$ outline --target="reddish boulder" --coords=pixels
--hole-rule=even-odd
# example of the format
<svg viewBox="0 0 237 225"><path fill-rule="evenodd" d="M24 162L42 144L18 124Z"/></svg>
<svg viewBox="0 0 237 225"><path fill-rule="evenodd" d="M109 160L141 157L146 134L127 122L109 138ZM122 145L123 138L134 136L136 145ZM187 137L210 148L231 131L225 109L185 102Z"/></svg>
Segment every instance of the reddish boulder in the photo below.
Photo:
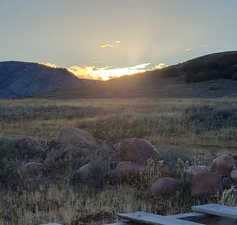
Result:
<svg viewBox="0 0 237 225"><path fill-rule="evenodd" d="M200 196L204 195L218 193L216 192L222 191L222 179L220 175L216 173L212 172L201 172L203 173L196 174L192 179L192 184L191 188L192 196Z"/></svg>
<svg viewBox="0 0 237 225"><path fill-rule="evenodd" d="M156 148L148 141L144 139L132 138L128 138L130 139L125 139L121 141L115 145L115 156L117 160L125 161L129 161L134 162L140 164L145 164L147 160L157 154Z"/></svg>
<svg viewBox="0 0 237 225"><path fill-rule="evenodd" d="M193 176L194 176L200 173L204 172L208 172L208 167L203 165L199 165L195 166L192 166L188 167L185 171L188 175Z"/></svg>
<svg viewBox="0 0 237 225"><path fill-rule="evenodd" d="M127 161L123 162L118 163L117 167L111 172L112 177L119 179L122 179L138 177L144 172L145 168L144 166L131 162Z"/></svg>
<svg viewBox="0 0 237 225"><path fill-rule="evenodd" d="M161 178L157 180L157 181L153 183L150 189L150 190L153 195L157 195L174 194L178 189L179 185L179 181L176 179L168 177L164 177L166 178Z"/></svg>
<svg viewBox="0 0 237 225"><path fill-rule="evenodd" d="M210 170L211 172L215 172L223 176L230 176L231 171L235 168L235 161L233 157L229 155L222 155L218 157L212 162L212 164Z"/></svg>

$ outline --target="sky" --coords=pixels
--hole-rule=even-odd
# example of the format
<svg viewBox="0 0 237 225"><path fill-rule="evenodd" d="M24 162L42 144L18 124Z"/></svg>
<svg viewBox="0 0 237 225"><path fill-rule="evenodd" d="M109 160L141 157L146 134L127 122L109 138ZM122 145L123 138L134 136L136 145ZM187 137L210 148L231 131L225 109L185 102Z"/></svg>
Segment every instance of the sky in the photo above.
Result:
<svg viewBox="0 0 237 225"><path fill-rule="evenodd" d="M149 63L156 65L162 63L170 65L213 52L237 50L237 0L112 0L0 0L0 61L14 60L36 62L47 62L66 67L78 65L87 65L101 67L105 66L120 67L126 67Z"/></svg>

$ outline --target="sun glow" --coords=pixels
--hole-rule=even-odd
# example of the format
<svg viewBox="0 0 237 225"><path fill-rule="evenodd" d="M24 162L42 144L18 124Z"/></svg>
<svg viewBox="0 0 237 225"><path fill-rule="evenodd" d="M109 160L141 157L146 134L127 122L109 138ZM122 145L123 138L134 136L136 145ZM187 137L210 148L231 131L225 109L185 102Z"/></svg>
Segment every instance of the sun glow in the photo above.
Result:
<svg viewBox="0 0 237 225"><path fill-rule="evenodd" d="M145 63L143 64L142 64L130 67L120 68L105 67L99 68L91 66L82 67L78 66L73 66L69 68L69 71L76 75L77 77L91 79L108 80L114 78L116 78L127 75L132 75L134 74L146 72L149 65L150 67L151 63Z"/></svg>
<svg viewBox="0 0 237 225"><path fill-rule="evenodd" d="M46 62L42 62L38 63L38 64L46 66L52 68L60 68L60 67L54 64Z"/></svg>
<svg viewBox="0 0 237 225"><path fill-rule="evenodd" d="M128 67L114 68L111 66L102 67L90 66L77 66L77 65L66 68L68 71L72 73L77 77L81 79L104 80L102 81L105 81L114 78L118 78L124 76L132 75L147 72L145 71L150 71L160 69L167 67L167 64L163 63L153 66L152 63L143 63L145 64L141 64L133 66ZM51 63L40 63L38 64L43 65L52 68L64 68Z"/></svg>

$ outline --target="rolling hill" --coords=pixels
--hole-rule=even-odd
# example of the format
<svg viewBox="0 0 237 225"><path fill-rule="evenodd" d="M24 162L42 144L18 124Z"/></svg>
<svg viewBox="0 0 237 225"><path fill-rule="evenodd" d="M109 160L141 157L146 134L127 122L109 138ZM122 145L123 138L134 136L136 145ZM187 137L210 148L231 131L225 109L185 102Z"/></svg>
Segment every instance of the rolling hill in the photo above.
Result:
<svg viewBox="0 0 237 225"><path fill-rule="evenodd" d="M67 70L62 68L52 68L36 63L12 62L4 62L0 63L0 98L20 98L29 96L65 98L92 97L145 97L149 96L154 97L212 97L237 96L237 50L230 52L226 52L211 54L190 60L186 62L175 65L159 70L149 71L142 74L137 74L114 79L105 82L79 79Z"/></svg>
<svg viewBox="0 0 237 225"><path fill-rule="evenodd" d="M47 93L43 96L48 97L66 98L89 97L168 97L221 97L228 96L230 97L237 96L237 51L225 52L212 54L190 60L189 61L168 67L161 70L149 71L142 74L137 74L114 79L104 82L97 83L96 85L90 85L85 89L60 89L53 92Z"/></svg>
<svg viewBox="0 0 237 225"><path fill-rule="evenodd" d="M36 63L29 63L23 62L9 61L7 62L0 62L0 99L9 98L20 98L30 96L41 93L52 91L58 88L68 88L66 89L75 88L80 88L86 86L89 82L93 82L87 80L79 79L71 73L65 69L61 68L52 68Z"/></svg>

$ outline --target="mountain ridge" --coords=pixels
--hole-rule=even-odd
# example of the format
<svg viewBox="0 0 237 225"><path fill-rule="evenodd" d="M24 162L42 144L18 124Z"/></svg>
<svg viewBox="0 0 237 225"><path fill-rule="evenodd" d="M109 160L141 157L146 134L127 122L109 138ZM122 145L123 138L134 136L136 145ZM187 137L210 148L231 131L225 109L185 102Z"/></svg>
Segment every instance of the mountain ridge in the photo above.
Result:
<svg viewBox="0 0 237 225"><path fill-rule="evenodd" d="M79 79L67 70L63 68L53 68L37 63L28 62L12 61L6 61L4 62L0 62L0 98L21 98L35 95L36 94L52 91L58 88L79 88L86 85L88 81L83 79Z"/></svg>
<svg viewBox="0 0 237 225"><path fill-rule="evenodd" d="M172 92L171 97L180 96L196 96L199 92L198 96L206 96L199 91L209 92L210 87L211 97L215 91L219 97L225 95L225 89L228 89L228 96L232 95L230 91L237 95L237 51L230 51L228 52L214 53L192 59L185 62L170 66L159 70L149 71L143 73L120 77L105 81L101 81L80 79L65 68L53 68L37 63L32 63L13 61L0 62L0 98L20 98L32 96L53 97L53 96L62 97L68 96L71 97L114 97L161 96L169 96L165 92ZM172 89L179 89L178 93Z"/></svg>

